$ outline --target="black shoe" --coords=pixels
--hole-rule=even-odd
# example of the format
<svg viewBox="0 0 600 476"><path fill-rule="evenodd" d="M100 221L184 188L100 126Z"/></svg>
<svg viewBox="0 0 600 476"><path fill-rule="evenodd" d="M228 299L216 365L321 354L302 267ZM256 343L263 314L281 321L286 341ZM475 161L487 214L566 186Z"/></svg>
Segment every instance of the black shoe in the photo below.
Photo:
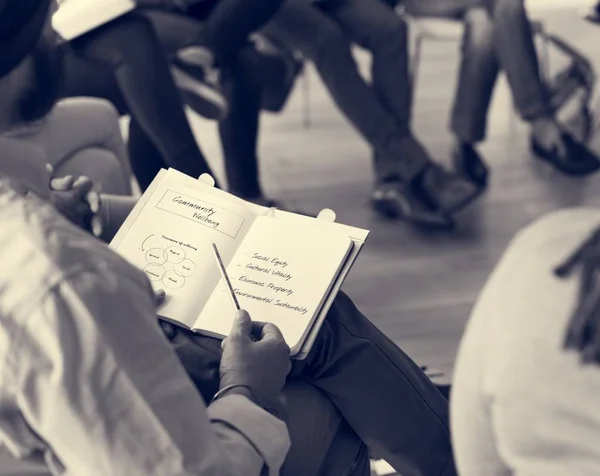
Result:
<svg viewBox="0 0 600 476"><path fill-rule="evenodd" d="M541 146L532 135L531 140L531 148L537 159L547 162L566 175L573 176L585 176L597 172L600 168L600 159L593 154L588 148L576 141L568 133L563 133L562 137L567 153L565 157L560 156L555 150L549 150Z"/></svg>
<svg viewBox="0 0 600 476"><path fill-rule="evenodd" d="M488 184L489 170L485 163L476 149L470 144L462 144L456 146L452 152L452 161L455 172L481 188L486 188Z"/></svg>
<svg viewBox="0 0 600 476"><path fill-rule="evenodd" d="M475 184L469 180L455 173L448 171L438 164L431 163L416 181L415 185L427 199L432 207L434 207L444 214L451 215L466 206L474 200L483 192L483 188Z"/></svg>
<svg viewBox="0 0 600 476"><path fill-rule="evenodd" d="M394 181L390 182L377 184L372 194L371 201L372 206L378 213L387 218L404 220L417 227L429 229L452 229L455 225L453 220L449 217L428 206L412 189L411 185L401 181Z"/></svg>
<svg viewBox="0 0 600 476"><path fill-rule="evenodd" d="M188 105L197 113L207 119L214 120L221 120L226 117L229 107L228 103L221 89L219 71L210 64L204 64L199 60L192 63L194 59L194 49L202 50L202 47L191 47L184 50L173 60L171 69L174 80L182 95L184 102Z"/></svg>

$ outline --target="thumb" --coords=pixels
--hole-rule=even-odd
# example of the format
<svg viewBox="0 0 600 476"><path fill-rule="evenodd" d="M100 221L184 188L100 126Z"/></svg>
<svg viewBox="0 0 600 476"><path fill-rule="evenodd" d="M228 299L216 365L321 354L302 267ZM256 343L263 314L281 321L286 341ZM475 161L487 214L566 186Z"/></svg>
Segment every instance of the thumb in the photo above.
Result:
<svg viewBox="0 0 600 476"><path fill-rule="evenodd" d="M58 178L53 178L50 183L51 189L57 191L67 191L71 189L73 185L74 181L73 177L70 175Z"/></svg>
<svg viewBox="0 0 600 476"><path fill-rule="evenodd" d="M250 316L246 310L240 310L236 313L232 328L231 334L236 335L240 337L250 337L252 330L252 322Z"/></svg>

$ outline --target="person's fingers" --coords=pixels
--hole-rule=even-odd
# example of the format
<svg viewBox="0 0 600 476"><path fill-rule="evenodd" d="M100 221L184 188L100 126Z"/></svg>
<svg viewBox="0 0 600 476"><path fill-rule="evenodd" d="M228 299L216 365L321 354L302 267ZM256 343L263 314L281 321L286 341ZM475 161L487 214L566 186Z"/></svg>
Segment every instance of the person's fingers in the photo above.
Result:
<svg viewBox="0 0 600 476"><path fill-rule="evenodd" d="M86 177L80 177L73 183L73 191L76 198L83 200L91 191L93 187L93 182Z"/></svg>
<svg viewBox="0 0 600 476"><path fill-rule="evenodd" d="M100 200L100 195L94 191L90 191L87 195L86 197L86 201L88 202L90 209L92 213L98 213L99 210L101 205Z"/></svg>
<svg viewBox="0 0 600 476"><path fill-rule="evenodd" d="M224 350L227 344L227 342L226 344L227 338L226 338L221 341L221 349Z"/></svg>
<svg viewBox="0 0 600 476"><path fill-rule="evenodd" d="M85 176L79 176L75 181L73 185L75 187L76 187L82 186L88 183L92 183L91 179L89 177Z"/></svg>
<svg viewBox="0 0 600 476"><path fill-rule="evenodd" d="M259 336L262 341L279 340L285 340L279 328L273 324L267 322L262 328Z"/></svg>
<svg viewBox="0 0 600 476"><path fill-rule="evenodd" d="M246 310L240 310L236 313L235 317L230 335L232 336L249 338L252 332L252 322L250 316Z"/></svg>
<svg viewBox="0 0 600 476"><path fill-rule="evenodd" d="M155 302L155 303L157 307L161 305L165 300L166 296L166 292L162 289L159 289L154 292Z"/></svg>
<svg viewBox="0 0 600 476"><path fill-rule="evenodd" d="M73 177L71 175L67 175L69 176L53 178L50 182L50 186L52 190L57 191L67 191L71 189L73 185L74 181Z"/></svg>

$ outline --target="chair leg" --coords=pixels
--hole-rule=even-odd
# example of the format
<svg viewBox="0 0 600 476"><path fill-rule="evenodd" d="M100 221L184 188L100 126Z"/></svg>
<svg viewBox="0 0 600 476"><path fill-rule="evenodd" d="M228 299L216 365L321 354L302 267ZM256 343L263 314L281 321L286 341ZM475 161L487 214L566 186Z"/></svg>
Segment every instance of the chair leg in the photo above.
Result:
<svg viewBox="0 0 600 476"><path fill-rule="evenodd" d="M416 93L416 83L418 75L418 68L419 68L422 50L422 46L424 38L420 33L417 33L415 40L415 44L411 59L410 60L410 85L409 83L410 91L410 102L409 100L410 107L409 109L412 117L412 112L414 104Z"/></svg>
<svg viewBox="0 0 600 476"><path fill-rule="evenodd" d="M311 113L310 90L310 84L307 69L305 63L302 73L303 99L303 127L308 130L311 126Z"/></svg>

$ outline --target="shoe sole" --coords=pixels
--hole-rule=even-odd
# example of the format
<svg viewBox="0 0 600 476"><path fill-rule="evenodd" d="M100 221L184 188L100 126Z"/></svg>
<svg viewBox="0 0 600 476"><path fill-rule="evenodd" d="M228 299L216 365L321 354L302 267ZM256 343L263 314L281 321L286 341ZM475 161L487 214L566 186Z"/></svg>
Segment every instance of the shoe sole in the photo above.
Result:
<svg viewBox="0 0 600 476"><path fill-rule="evenodd" d="M222 120L228 114L228 103L224 96L216 90L176 67L171 68L174 80L181 92L185 103L187 104L196 112L207 119L216 120Z"/></svg>
<svg viewBox="0 0 600 476"><path fill-rule="evenodd" d="M547 156L545 152L540 151L538 147L534 146L530 146L532 151L535 159L539 161L549 165L563 174L572 177L583 177L591 175L598 172L600 169L600 163L599 163L592 167L575 171L566 169Z"/></svg>
<svg viewBox="0 0 600 476"><path fill-rule="evenodd" d="M419 229L436 230L450 230L455 228L455 223L448 217L449 220L447 224L437 224L418 222L409 219L403 211L399 211L398 207L394 205L392 201L384 199L371 199L371 206L377 213L388 219L399 219L404 221Z"/></svg>
<svg viewBox="0 0 600 476"><path fill-rule="evenodd" d="M482 195L486 188L487 187L477 186L477 191L473 194L460 202L458 202L451 207L441 210L445 214L451 215L456 213L469 205Z"/></svg>

